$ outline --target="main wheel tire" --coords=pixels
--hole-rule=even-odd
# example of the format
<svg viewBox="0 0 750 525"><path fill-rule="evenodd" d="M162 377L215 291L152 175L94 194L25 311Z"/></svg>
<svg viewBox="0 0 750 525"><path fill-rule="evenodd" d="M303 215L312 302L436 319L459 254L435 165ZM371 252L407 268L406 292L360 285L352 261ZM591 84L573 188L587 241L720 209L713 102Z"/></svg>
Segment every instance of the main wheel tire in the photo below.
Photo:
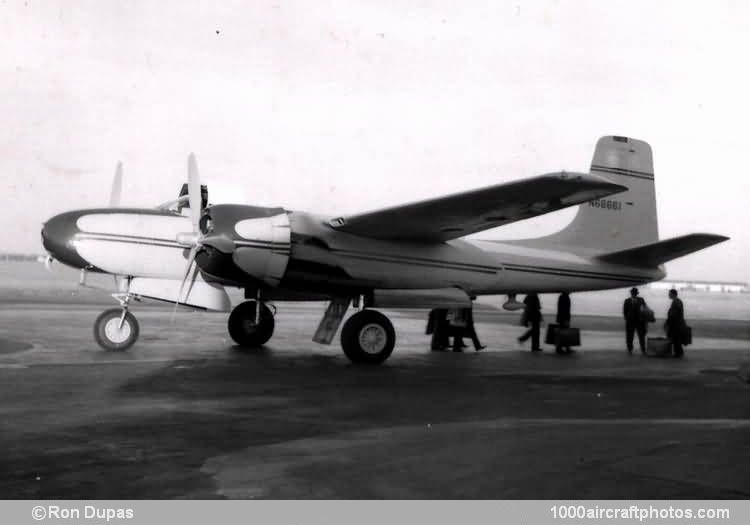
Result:
<svg viewBox="0 0 750 525"><path fill-rule="evenodd" d="M122 351L127 349L135 343L139 335L139 325L134 315L127 311L120 327L120 321L122 317L122 309L114 308L105 311L98 316L94 324L94 336L96 341L103 349L113 351Z"/></svg>
<svg viewBox="0 0 750 525"><path fill-rule="evenodd" d="M228 330L231 337L239 346L246 347L259 347L268 341L273 334L275 324L274 317L270 309L266 305L261 303L260 319L258 323L255 322L256 316L256 301L247 301L234 308L229 317L228 322Z"/></svg>
<svg viewBox="0 0 750 525"><path fill-rule="evenodd" d="M345 354L353 363L372 364L379 364L385 361L391 354L395 345L395 331L391 322L386 316L376 310L363 310L356 313L347 320L341 332L341 344Z"/></svg>

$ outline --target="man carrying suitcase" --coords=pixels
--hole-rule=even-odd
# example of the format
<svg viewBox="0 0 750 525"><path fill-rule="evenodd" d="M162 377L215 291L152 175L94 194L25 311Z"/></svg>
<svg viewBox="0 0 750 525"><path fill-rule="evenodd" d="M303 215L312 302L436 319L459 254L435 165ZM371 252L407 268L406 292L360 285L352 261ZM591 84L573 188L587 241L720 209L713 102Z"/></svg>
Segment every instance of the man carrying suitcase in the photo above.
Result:
<svg viewBox="0 0 750 525"><path fill-rule="evenodd" d="M559 297L557 304L557 309L556 322L559 329L569 328L571 319L571 302L569 294L566 292L562 292ZM562 354L571 353L571 347L563 345L560 337L557 337L556 346L556 354Z"/></svg>
<svg viewBox="0 0 750 525"><path fill-rule="evenodd" d="M665 324L665 329L667 336L672 342L672 348L674 357L681 358L684 354L683 344L687 341L684 340L687 331L687 327L684 316L684 306L675 289L669 290L669 296L671 303Z"/></svg>
<svg viewBox="0 0 750 525"><path fill-rule="evenodd" d="M537 293L528 293L524 300L524 311L523 315L524 325L530 327L518 340L521 344L530 338L532 339L532 352L538 352L542 351L540 344L540 326L542 319L541 304Z"/></svg>

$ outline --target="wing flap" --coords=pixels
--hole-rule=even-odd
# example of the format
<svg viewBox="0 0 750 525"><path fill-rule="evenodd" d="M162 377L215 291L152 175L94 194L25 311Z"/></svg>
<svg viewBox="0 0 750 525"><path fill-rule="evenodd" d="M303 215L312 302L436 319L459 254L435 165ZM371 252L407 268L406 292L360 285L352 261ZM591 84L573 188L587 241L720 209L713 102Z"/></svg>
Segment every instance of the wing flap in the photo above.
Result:
<svg viewBox="0 0 750 525"><path fill-rule="evenodd" d="M526 179L418 202L351 216L332 219L328 224L336 230L366 237L390 240L428 241L445 241L540 215L627 190L627 187L615 184L600 176L580 173L557 172Z"/></svg>
<svg viewBox="0 0 750 525"><path fill-rule="evenodd" d="M728 237L714 234L695 233L656 242L624 250L601 255L598 258L607 262L638 266L648 266L655 267L661 264L728 240Z"/></svg>

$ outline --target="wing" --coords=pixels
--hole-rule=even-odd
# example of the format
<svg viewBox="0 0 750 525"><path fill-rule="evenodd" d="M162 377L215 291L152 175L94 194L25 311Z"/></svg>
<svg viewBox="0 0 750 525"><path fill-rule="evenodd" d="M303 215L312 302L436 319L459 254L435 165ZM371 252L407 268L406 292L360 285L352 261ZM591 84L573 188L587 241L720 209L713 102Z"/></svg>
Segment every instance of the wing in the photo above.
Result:
<svg viewBox="0 0 750 525"><path fill-rule="evenodd" d="M351 216L332 219L328 224L336 230L362 236L380 239L422 241L445 241L543 214L627 190L627 187L612 183L602 177L590 174L559 172L442 197Z"/></svg>

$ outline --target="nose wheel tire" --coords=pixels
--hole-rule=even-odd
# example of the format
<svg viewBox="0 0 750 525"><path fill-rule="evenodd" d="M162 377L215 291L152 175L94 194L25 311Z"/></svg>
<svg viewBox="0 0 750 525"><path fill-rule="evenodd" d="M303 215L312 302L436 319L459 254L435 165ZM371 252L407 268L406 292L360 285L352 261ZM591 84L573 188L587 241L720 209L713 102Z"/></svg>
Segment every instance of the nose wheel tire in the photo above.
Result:
<svg viewBox="0 0 750 525"><path fill-rule="evenodd" d="M122 351L127 349L135 343L139 335L139 325L134 315L126 311L123 319L123 309L114 308L105 311L98 316L94 324L94 337L98 344L105 350L118 351Z"/></svg>
<svg viewBox="0 0 750 525"><path fill-rule="evenodd" d="M341 333L341 344L345 354L353 363L370 364L379 364L385 361L391 354L395 345L395 331L392 324L386 316L376 310L363 310L350 317L345 323Z"/></svg>
<svg viewBox="0 0 750 525"><path fill-rule="evenodd" d="M256 301L247 301L234 308L229 317L228 322L228 330L231 337L239 346L246 347L258 347L264 344L270 339L273 334L275 324L274 317L270 309L264 304L260 302L260 318L256 324Z"/></svg>

